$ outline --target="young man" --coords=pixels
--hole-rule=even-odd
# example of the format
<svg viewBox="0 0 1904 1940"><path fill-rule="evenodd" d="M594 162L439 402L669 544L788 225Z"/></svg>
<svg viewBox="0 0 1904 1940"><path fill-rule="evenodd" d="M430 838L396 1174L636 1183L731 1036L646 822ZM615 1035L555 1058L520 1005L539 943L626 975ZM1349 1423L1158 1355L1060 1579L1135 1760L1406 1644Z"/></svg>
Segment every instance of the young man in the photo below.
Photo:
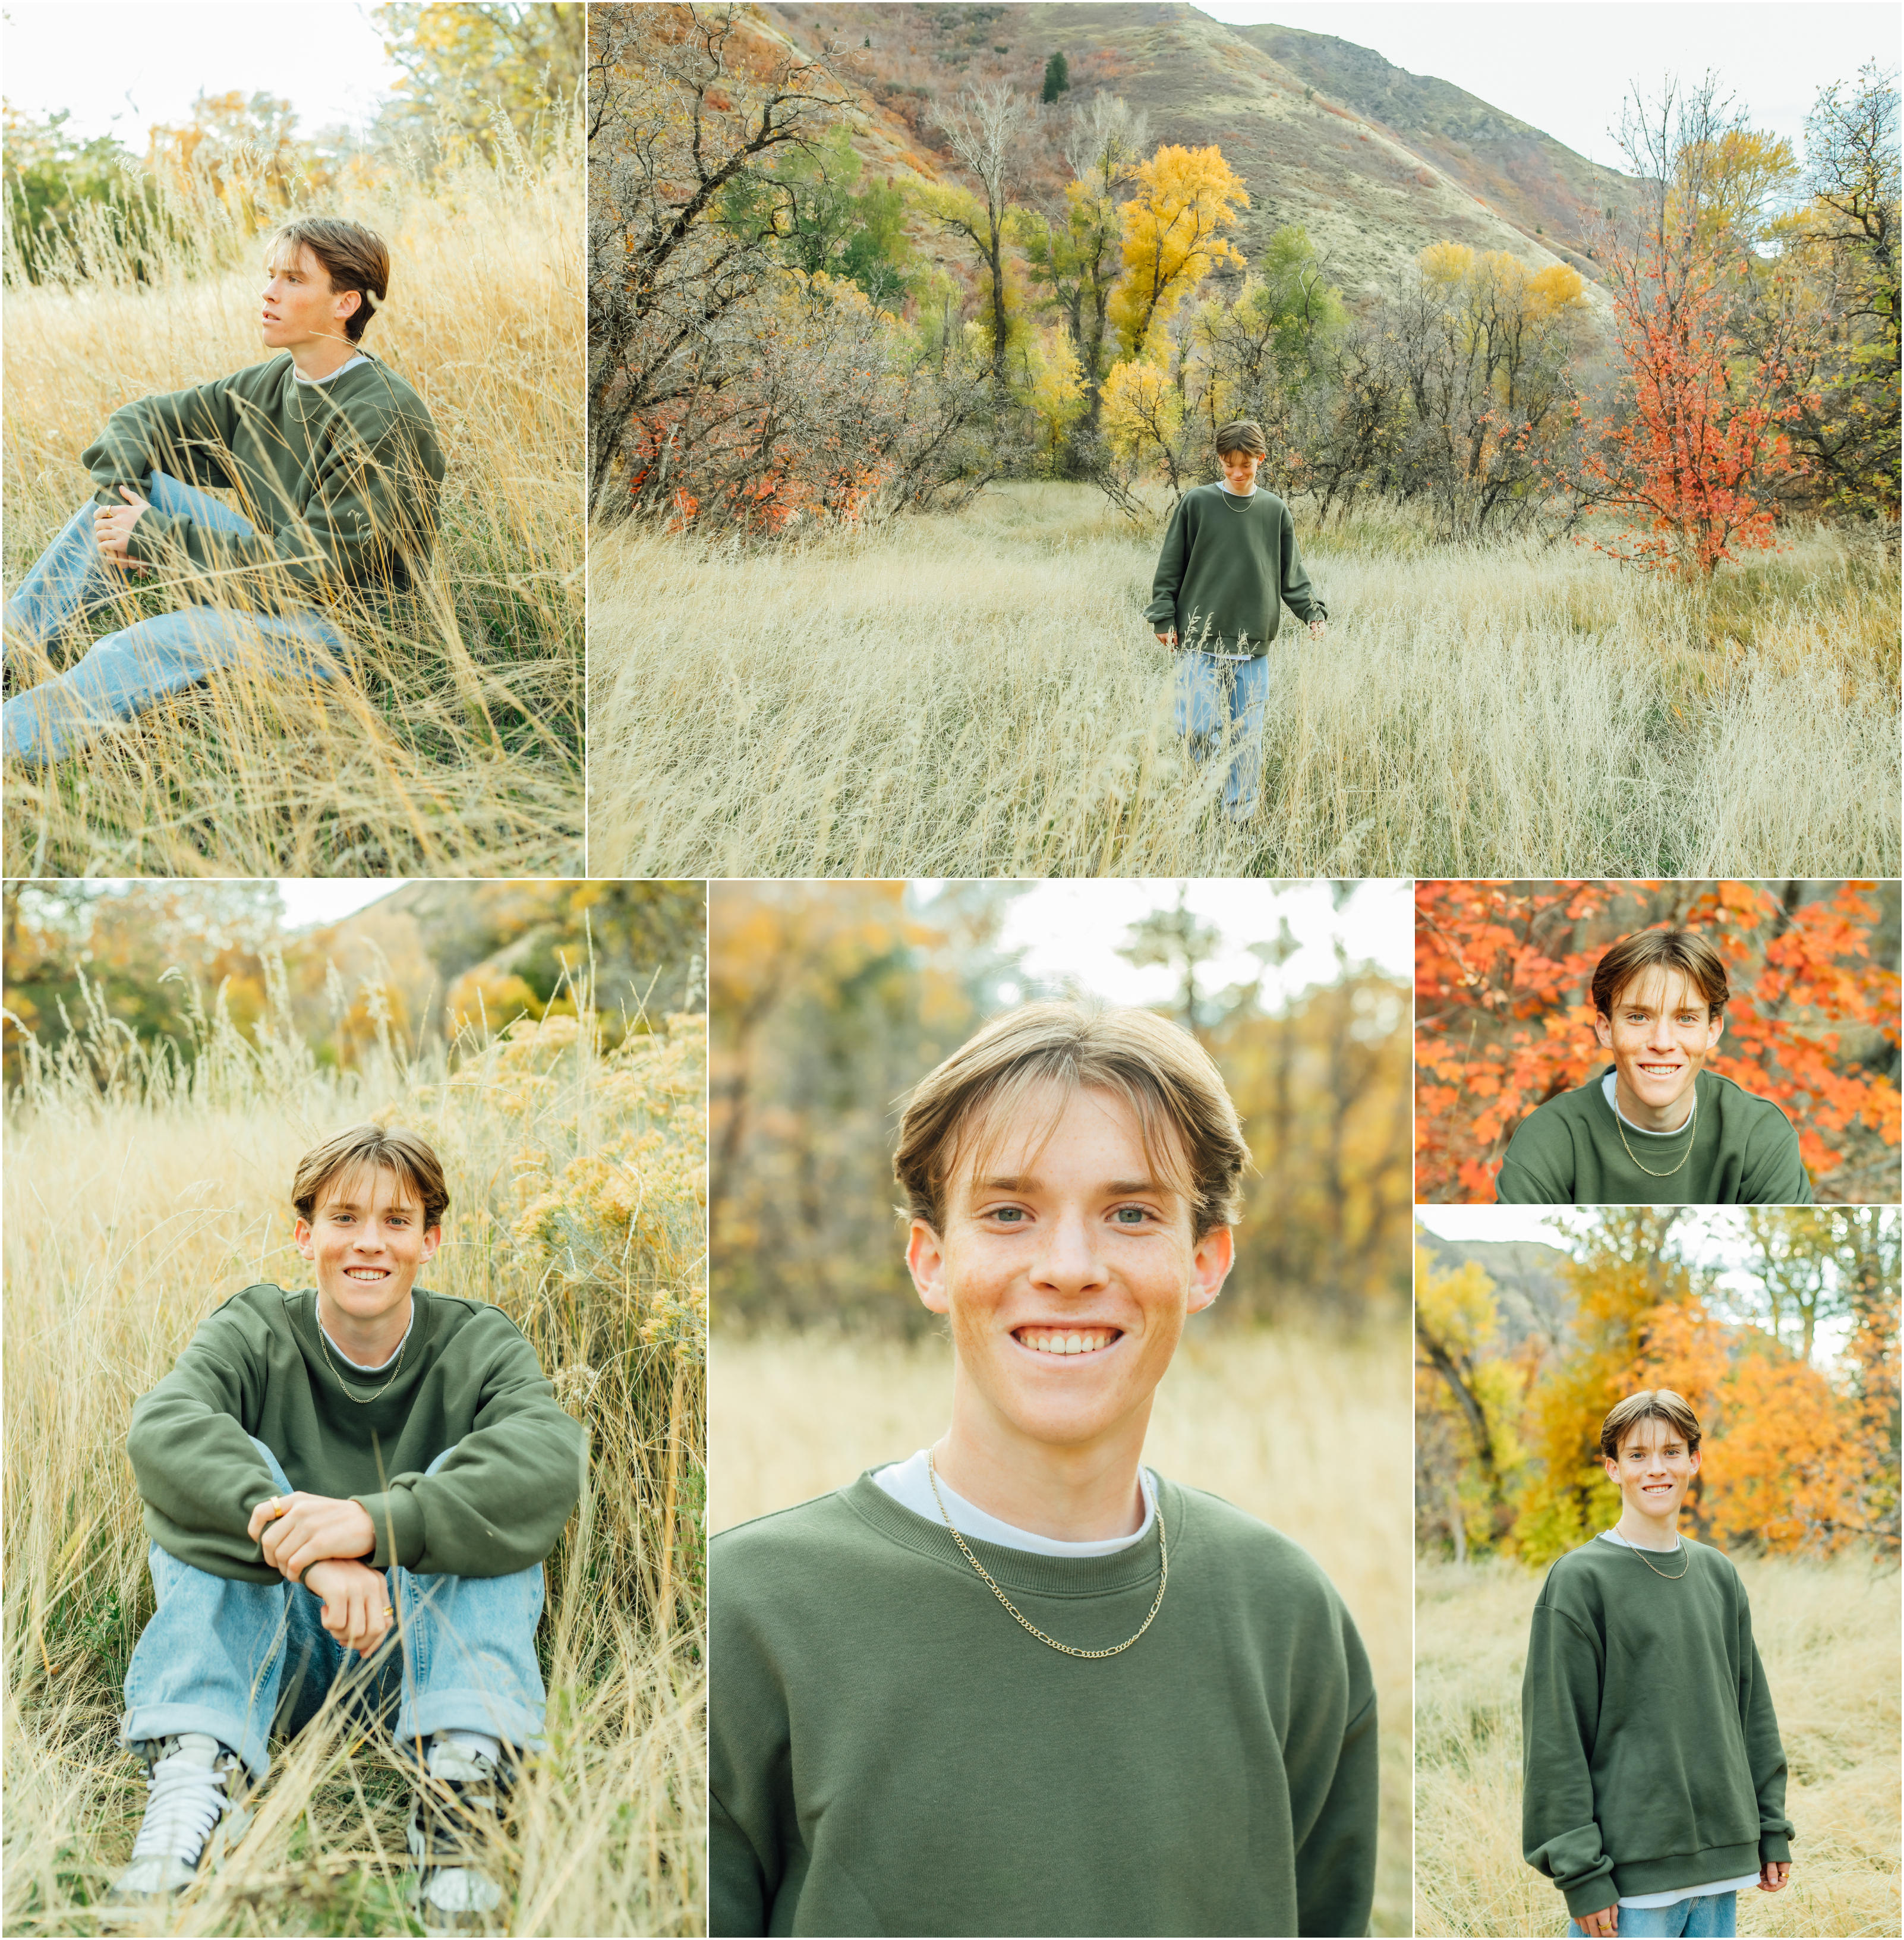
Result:
<svg viewBox="0 0 1904 1940"><path fill-rule="evenodd" d="M1190 1315L1214 1300L1231 1263L1238 1182L1248 1155L1220 1075L1193 1039L1150 1012L1034 1004L997 1018L918 1085L905 1109L894 1170L911 1206L907 1264L922 1301L949 1320L955 1359L949 1426L939 1441L824 1498L723 1533L711 1549L711 1932L715 1933L1362 1935L1371 1907L1378 1798L1375 1700L1365 1653L1339 1596L1294 1543L1217 1498L1139 1468L1152 1401Z"/></svg>
<svg viewBox="0 0 1904 1940"><path fill-rule="evenodd" d="M529 1344L500 1310L417 1288L418 1272L437 1252L448 1194L436 1155L414 1136L368 1124L344 1132L305 1155L292 1185L297 1246L315 1271L314 1292L254 1285L229 1300L204 1322L169 1375L135 1404L127 1448L143 1500L157 1607L129 1664L122 1739L145 1759L151 1795L119 1897L163 1894L190 1883L239 1789L265 1777L270 1731L300 1729L331 1692L367 1719L398 1699L395 1736L422 1768L410 1837L426 1928L445 1931L500 1904L500 1888L483 1868L483 1832L498 1823L513 1761L539 1743L545 1698L533 1640L544 1597L542 1566L576 1502L585 1447L580 1426L559 1408Z"/></svg>
<svg viewBox="0 0 1904 1940"><path fill-rule="evenodd" d="M1622 939L1601 958L1590 983L1598 1042L1613 1058L1610 1066L1580 1088L1547 1100L1519 1125L1510 1140L1497 1180L1498 1202L1558 1204L1811 1204L1813 1197L1794 1128L1776 1104L1704 1068L1721 1039L1729 988L1724 965L1712 947L1694 932L1652 929Z"/></svg>
<svg viewBox="0 0 1904 1940"><path fill-rule="evenodd" d="M346 643L325 606L346 590L402 590L431 553L444 462L429 412L412 388L359 346L390 279L387 249L367 228L337 218L309 218L288 223L272 240L260 313L263 343L280 355L185 391L144 398L116 411L82 459L97 487L5 603L4 654L11 688L28 650L48 648L76 620L122 601L129 586L154 572L177 609L106 633L68 670L0 706L0 743L7 755L41 767L75 751L102 725L126 719L250 654L264 667L298 678L336 678ZM199 486L235 488L248 517L206 495Z"/></svg>
<svg viewBox="0 0 1904 1940"><path fill-rule="evenodd" d="M1176 720L1199 760L1205 758L1233 725L1241 731L1225 785L1225 812L1233 822L1246 822L1256 811L1269 682L1267 651L1279 630L1281 605L1285 602L1316 639L1322 636L1327 615L1301 563L1288 506L1254 482L1267 446L1259 425L1240 419L1223 426L1215 435L1222 480L1192 489L1180 499L1165 536L1147 615L1160 642L1183 648L1176 677Z"/></svg>
<svg viewBox="0 0 1904 1940"><path fill-rule="evenodd" d="M1534 1613L1524 1682L1524 1856L1564 1893L1572 1935L1732 1935L1738 1890L1779 1890L1787 1884L1793 1828L1784 1812L1787 1766L1765 1677L1752 1636L1749 1603L1735 1569L1721 1552L1681 1536L1676 1525L1689 1483L1699 1469L1700 1426L1678 1393L1661 1389L1630 1395L1607 1415L1600 1438L1604 1467L1623 1499L1619 1523L1559 1560L1549 1571Z"/></svg>

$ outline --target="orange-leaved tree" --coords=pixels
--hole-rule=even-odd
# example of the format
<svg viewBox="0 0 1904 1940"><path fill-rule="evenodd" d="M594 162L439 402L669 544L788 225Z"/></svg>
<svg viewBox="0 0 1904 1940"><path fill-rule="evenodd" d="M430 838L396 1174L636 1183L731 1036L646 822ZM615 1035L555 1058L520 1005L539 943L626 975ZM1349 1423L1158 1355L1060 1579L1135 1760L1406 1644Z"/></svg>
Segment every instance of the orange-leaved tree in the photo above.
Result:
<svg viewBox="0 0 1904 1940"><path fill-rule="evenodd" d="M1660 924L1699 931L1726 962L1732 993L1723 1037L1708 1067L1778 1104L1798 1127L1802 1154L1819 1198L1842 1201L1895 1198L1900 1134L1899 1088L1891 1071L1899 1035L1896 951L1881 943L1885 917L1876 884L1739 882L1564 881L1422 881L1416 886L1416 1196L1421 1201L1489 1201L1508 1139L1528 1114L1558 1093L1581 1085L1607 1061L1595 1039L1589 979L1601 954L1618 938Z"/></svg>
<svg viewBox="0 0 1904 1940"><path fill-rule="evenodd" d="M1571 484L1580 507L1613 514L1628 530L1595 542L1597 548L1634 563L1709 576L1738 550L1771 544L1778 487L1804 471L1785 428L1801 411L1787 380L1803 359L1810 322L1796 306L1762 319L1749 346L1735 326L1741 291L1760 268L1728 214L1759 151L1747 131L1725 121L1711 80L1682 98L1670 87L1653 106L1629 105L1620 139L1643 185L1632 211L1613 212L1595 240L1622 374L1616 407L1592 418L1581 408L1584 448Z"/></svg>

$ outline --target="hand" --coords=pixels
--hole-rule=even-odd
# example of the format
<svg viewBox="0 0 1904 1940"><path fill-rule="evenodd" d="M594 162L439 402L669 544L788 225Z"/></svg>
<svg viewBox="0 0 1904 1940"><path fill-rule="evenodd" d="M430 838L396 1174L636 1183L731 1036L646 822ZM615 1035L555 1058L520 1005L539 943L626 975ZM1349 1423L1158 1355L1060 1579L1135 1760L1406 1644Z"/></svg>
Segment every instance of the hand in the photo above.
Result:
<svg viewBox="0 0 1904 1940"><path fill-rule="evenodd" d="M139 563L130 559L127 548L133 527L150 504L131 488L123 485L117 489L126 503L119 508L96 508L94 516L94 532L96 541L103 556L126 570L142 572L146 569Z"/></svg>
<svg viewBox="0 0 1904 1940"><path fill-rule="evenodd" d="M384 1575L358 1562L342 1559L326 1559L312 1563L306 1573L305 1587L324 1599L322 1625L342 1646L367 1656L380 1643L392 1623L390 1597Z"/></svg>
<svg viewBox="0 0 1904 1940"><path fill-rule="evenodd" d="M1580 1917L1577 1920L1584 1933L1590 1935L1613 1936L1617 1935L1618 1905L1616 1902L1599 1911Z"/></svg>
<svg viewBox="0 0 1904 1940"><path fill-rule="evenodd" d="M1160 643L1173 647L1177 644L1177 634L1173 628L1167 632L1157 632L1155 636Z"/></svg>
<svg viewBox="0 0 1904 1940"><path fill-rule="evenodd" d="M262 1501L251 1511L247 1535L260 1543L265 1561L294 1584L310 1564L331 1558L361 1559L375 1551L376 1531L368 1513L359 1502L299 1492Z"/></svg>
<svg viewBox="0 0 1904 1940"><path fill-rule="evenodd" d="M1766 1862L1762 1863L1759 1889L1765 1892L1775 1892L1782 1889L1787 1882L1790 1870L1790 1862Z"/></svg>
<svg viewBox="0 0 1904 1940"><path fill-rule="evenodd" d="M1312 638L1320 639L1324 636L1325 630L1325 621L1318 619L1311 621L1308 623L1308 632Z"/></svg>

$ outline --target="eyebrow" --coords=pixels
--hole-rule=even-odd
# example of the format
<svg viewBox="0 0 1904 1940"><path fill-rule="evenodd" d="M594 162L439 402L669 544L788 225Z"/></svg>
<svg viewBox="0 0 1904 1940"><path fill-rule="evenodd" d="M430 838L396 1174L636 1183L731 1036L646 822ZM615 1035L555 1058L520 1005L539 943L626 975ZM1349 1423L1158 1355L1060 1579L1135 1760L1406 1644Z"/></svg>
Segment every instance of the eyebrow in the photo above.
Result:
<svg viewBox="0 0 1904 1940"><path fill-rule="evenodd" d="M979 1193L998 1191L1027 1194L1041 1190L1043 1183L1034 1175L1000 1175L973 1182L973 1190ZM1171 1189L1155 1179L1142 1179L1132 1180L1112 1180L1097 1188L1103 1196L1117 1197L1143 1194L1163 1195Z"/></svg>

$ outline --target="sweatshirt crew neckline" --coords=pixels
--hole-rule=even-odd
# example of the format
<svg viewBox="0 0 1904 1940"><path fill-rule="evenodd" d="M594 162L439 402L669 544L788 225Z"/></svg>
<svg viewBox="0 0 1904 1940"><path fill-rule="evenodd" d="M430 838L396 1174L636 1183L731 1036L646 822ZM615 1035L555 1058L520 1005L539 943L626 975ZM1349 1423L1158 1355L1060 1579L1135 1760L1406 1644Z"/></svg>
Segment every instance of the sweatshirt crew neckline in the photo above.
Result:
<svg viewBox="0 0 1904 1940"><path fill-rule="evenodd" d="M1155 1474L1139 1466L1138 1483L1145 1512L1138 1530L1122 1537L1074 1542L1047 1537L1021 1529L989 1514L957 1493L940 1475L935 1478L945 1505L943 1517L933 1494L934 1474L927 1466L927 1450L921 1449L905 1460L870 1472L878 1487L925 1521L942 1524L947 1517L961 1534L970 1539L981 1538L1001 1548L1060 1557L1081 1557L1116 1554L1153 1536L1156 1517Z"/></svg>

